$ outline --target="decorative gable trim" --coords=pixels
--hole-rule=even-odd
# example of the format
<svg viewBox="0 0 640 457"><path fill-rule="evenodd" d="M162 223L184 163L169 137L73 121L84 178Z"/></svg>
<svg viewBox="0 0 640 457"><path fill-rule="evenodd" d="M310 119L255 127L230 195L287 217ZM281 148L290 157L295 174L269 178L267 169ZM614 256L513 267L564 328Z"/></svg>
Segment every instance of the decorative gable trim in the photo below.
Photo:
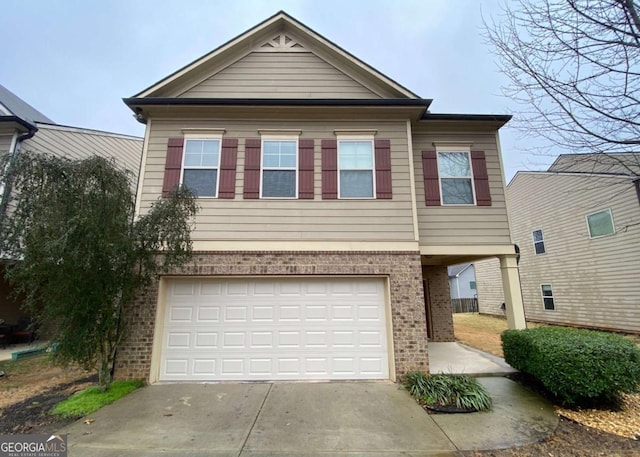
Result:
<svg viewBox="0 0 640 457"><path fill-rule="evenodd" d="M281 33L268 40L252 52L309 52L297 40L287 33Z"/></svg>

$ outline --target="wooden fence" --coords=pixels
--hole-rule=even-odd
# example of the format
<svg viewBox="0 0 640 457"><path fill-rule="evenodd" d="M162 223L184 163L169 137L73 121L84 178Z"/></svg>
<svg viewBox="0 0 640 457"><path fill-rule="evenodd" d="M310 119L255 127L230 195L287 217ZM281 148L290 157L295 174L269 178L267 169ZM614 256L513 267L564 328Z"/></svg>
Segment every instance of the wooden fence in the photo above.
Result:
<svg viewBox="0 0 640 457"><path fill-rule="evenodd" d="M451 299L452 309L452 313L465 313L478 312L478 303L477 298L463 298L459 299Z"/></svg>

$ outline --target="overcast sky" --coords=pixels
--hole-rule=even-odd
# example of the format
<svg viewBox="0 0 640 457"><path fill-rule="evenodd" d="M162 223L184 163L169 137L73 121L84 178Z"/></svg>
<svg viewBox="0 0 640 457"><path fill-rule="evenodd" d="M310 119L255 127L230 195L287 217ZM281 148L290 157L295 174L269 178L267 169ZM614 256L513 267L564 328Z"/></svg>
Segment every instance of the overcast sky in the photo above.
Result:
<svg viewBox="0 0 640 457"><path fill-rule="evenodd" d="M145 126L136 122L121 99L131 96L257 24L281 9L422 97L435 99L430 110L437 113L517 114L518 107L501 95L500 87L507 82L497 69L494 56L482 37L482 16L499 18L498 0L227 0L2 0L3 25L0 29L0 83L58 123L68 125L142 136ZM507 126L500 131L507 181L518 170L540 169L553 160L525 152L534 139L522 137Z"/></svg>

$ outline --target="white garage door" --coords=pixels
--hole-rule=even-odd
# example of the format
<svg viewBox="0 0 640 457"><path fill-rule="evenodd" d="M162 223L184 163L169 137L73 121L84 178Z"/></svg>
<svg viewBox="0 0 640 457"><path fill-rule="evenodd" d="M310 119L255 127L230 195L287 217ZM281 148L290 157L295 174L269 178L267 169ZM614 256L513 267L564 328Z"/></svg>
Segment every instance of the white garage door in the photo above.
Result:
<svg viewBox="0 0 640 457"><path fill-rule="evenodd" d="M384 304L384 280L375 278L363 279L285 279L217 279L169 280L161 355L160 380L291 380L314 379L389 379L389 372Z"/></svg>

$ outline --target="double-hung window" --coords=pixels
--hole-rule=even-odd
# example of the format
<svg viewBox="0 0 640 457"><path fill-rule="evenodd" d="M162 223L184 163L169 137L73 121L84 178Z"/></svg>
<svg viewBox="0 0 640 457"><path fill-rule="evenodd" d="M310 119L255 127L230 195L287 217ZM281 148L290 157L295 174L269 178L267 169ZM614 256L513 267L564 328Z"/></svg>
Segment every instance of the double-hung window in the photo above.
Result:
<svg viewBox="0 0 640 457"><path fill-rule="evenodd" d="M440 181L440 192L443 205L472 205L475 203L472 169L469 150L447 150L437 151L438 173Z"/></svg>
<svg viewBox="0 0 640 457"><path fill-rule="evenodd" d="M542 230L536 230L532 232L532 237L534 246L534 250L536 255L544 254L546 251Z"/></svg>
<svg viewBox="0 0 640 457"><path fill-rule="evenodd" d="M545 310L551 310L549 311L555 310L555 302L553 294L552 285L548 284L541 285L541 290L543 302L543 306Z"/></svg>
<svg viewBox="0 0 640 457"><path fill-rule="evenodd" d="M339 175L338 184L338 192L339 198L375 198L374 161L374 151L373 140L368 138L338 139L338 171Z"/></svg>
<svg viewBox="0 0 640 457"><path fill-rule="evenodd" d="M263 137L262 142L261 198L297 198L298 194L298 143L297 138L285 139L267 138Z"/></svg>
<svg viewBox="0 0 640 457"><path fill-rule="evenodd" d="M184 151L181 182L186 187L192 190L197 197L218 197L218 191L220 162L221 138L190 138L186 137L184 144Z"/></svg>

